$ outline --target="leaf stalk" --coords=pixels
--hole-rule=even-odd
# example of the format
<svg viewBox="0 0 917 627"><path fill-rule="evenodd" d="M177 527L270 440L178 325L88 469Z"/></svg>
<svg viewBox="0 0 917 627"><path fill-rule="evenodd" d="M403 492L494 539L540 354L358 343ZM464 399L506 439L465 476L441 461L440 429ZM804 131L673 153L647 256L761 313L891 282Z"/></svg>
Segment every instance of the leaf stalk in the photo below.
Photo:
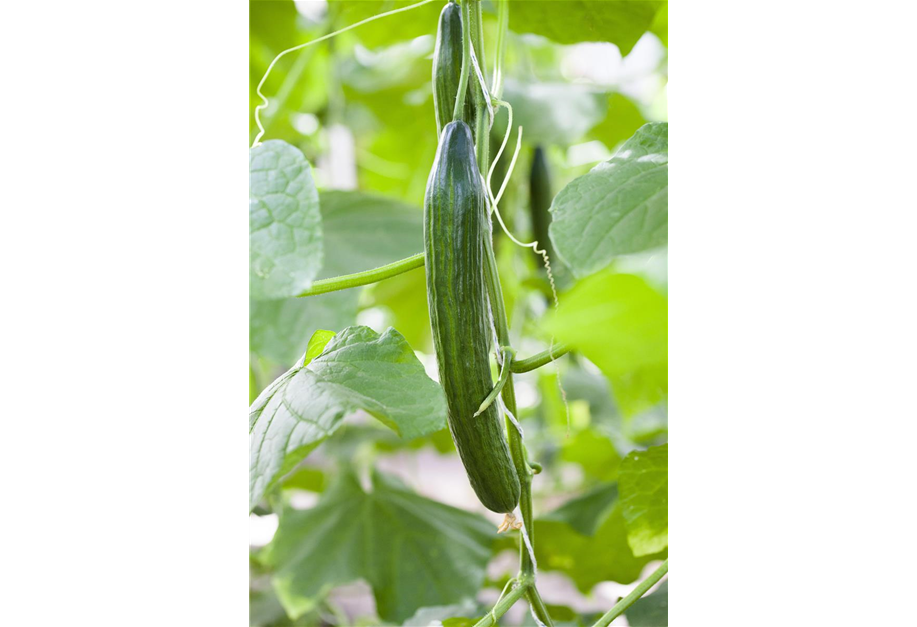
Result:
<svg viewBox="0 0 917 627"><path fill-rule="evenodd" d="M313 282L310 288L301 293L296 297L307 297L371 284L424 266L424 253L421 252L404 259L399 260L386 265L352 274L334 277Z"/></svg>

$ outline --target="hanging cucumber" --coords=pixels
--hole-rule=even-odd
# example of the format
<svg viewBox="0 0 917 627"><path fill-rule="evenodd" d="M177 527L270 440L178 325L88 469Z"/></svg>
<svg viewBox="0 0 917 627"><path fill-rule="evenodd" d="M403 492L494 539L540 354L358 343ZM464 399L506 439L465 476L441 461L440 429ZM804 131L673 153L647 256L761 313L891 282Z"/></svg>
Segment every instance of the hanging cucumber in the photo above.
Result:
<svg viewBox="0 0 917 627"><path fill-rule="evenodd" d="M543 147L539 146L534 149L530 177L530 207L533 235L533 239L537 241L540 247L546 250L548 255L552 260L556 259L548 233L551 217L549 211L553 198L551 187L550 175L546 156Z"/></svg>
<svg viewBox="0 0 917 627"><path fill-rule="evenodd" d="M445 125L427 186L424 205L424 238L428 303L441 383L447 399L449 427L470 482L480 500L488 509L500 513L510 513L519 501L520 483L509 453L502 415L496 406L491 405L475 416L494 386L491 378L488 350L491 329L483 271L484 238L489 236L483 184L479 174L470 127L461 120Z"/></svg>
<svg viewBox="0 0 917 627"><path fill-rule="evenodd" d="M452 120L459 86L463 54L463 35L462 12L460 5L455 0L450 0L444 7L440 15L433 59L433 96L438 135L442 132L444 126ZM474 105L472 93L472 80L468 82L462 120L470 124L474 121Z"/></svg>

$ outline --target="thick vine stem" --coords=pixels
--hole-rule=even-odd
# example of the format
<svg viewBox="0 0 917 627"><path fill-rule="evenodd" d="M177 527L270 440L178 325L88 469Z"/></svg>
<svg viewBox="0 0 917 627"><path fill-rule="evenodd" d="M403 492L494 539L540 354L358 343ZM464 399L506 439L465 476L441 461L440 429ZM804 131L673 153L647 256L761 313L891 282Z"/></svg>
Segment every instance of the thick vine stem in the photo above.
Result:
<svg viewBox="0 0 917 627"><path fill-rule="evenodd" d="M511 364L511 369L513 373L524 373L536 369L553 361L572 350L571 346L565 343L559 343L553 345L550 349L541 352L526 359L517 360L513 360Z"/></svg>
<svg viewBox="0 0 917 627"><path fill-rule="evenodd" d="M521 485L519 506L524 524L524 532L528 533L530 543L534 546L534 526L531 489L532 478L535 472L527 461L527 455L521 435L514 424L507 417L506 421L510 452ZM485 250L484 259L485 265L484 272L498 342L504 346L510 346L508 323L497 266L490 237L486 236L484 240ZM524 541L520 539L520 571L519 580L523 582L531 581L533 593L527 595L527 599L538 617L547 627L553 627L553 623L534 586L535 567ZM502 398L508 410L515 416L517 409L512 375L510 373L502 390ZM483 621L478 625L485 627L492 623Z"/></svg>
<svg viewBox="0 0 917 627"><path fill-rule="evenodd" d="M467 26L469 22L469 7L467 1L461 8L462 12L463 34L463 58L461 68L459 83L453 115L453 121L461 119L461 114L464 109L467 86L471 69L471 60L470 49L471 43L470 30Z"/></svg>
<svg viewBox="0 0 917 627"><path fill-rule="evenodd" d="M496 624L496 620L503 616L510 608L532 588L533 584L532 580L529 579L518 582L517 586L499 600L492 610L473 626L476 627L489 627Z"/></svg>
<svg viewBox="0 0 917 627"><path fill-rule="evenodd" d="M490 126L488 116L488 103L484 92L480 84L475 80L474 97L475 101L476 127L476 154L480 169L482 173L488 171ZM487 82L486 69L486 64L483 46L483 23L481 5L481 0L465 0L468 5L470 15L469 28L472 45L485 82Z"/></svg>
<svg viewBox="0 0 917 627"><path fill-rule="evenodd" d="M424 266L425 253L421 252L404 259L382 266L361 272L315 281L309 289L301 293L296 297L306 297L371 284Z"/></svg>
<svg viewBox="0 0 917 627"><path fill-rule="evenodd" d="M612 621L623 613L640 598L668 572L668 560L666 559L655 571L636 587L633 591L623 598L596 622L593 627L607 627Z"/></svg>
<svg viewBox="0 0 917 627"><path fill-rule="evenodd" d="M530 605L535 616L543 623L548 626L552 625L552 621L549 615L546 607L537 589L534 584L526 591L526 598Z"/></svg>
<svg viewBox="0 0 917 627"><path fill-rule="evenodd" d="M553 627L553 623L535 587L535 565L524 540L520 537L520 571L518 576L519 586L498 603L491 613L479 622L475 627L489 627L499 615L503 615L522 595L526 597L538 619L547 627ZM510 452L521 485L519 506L524 526L522 533L527 533L530 544L534 547L534 526L531 484L535 472L529 465L521 433L507 415L506 422ZM511 347L507 315L491 235L489 231L484 238L484 274L498 344L503 347ZM489 171L489 129L488 110L484 92L479 84L475 88L476 140L476 154L480 172L485 173ZM469 29L474 50L482 72L487 72L483 45L481 0L465 0L469 5L470 20ZM501 393L506 408L515 418L517 411L513 378L511 372L507 377Z"/></svg>

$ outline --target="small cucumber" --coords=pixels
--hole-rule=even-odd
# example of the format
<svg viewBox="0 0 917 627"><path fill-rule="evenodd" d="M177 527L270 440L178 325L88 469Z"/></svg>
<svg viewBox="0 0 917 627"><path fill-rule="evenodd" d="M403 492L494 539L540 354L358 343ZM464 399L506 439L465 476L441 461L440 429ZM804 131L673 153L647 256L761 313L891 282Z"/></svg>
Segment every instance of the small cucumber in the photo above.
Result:
<svg viewBox="0 0 917 627"><path fill-rule="evenodd" d="M551 187L550 175L546 156L542 147L538 145L533 152L530 176L530 207L533 235L535 240L539 243L540 247L547 250L549 257L555 259L548 231L551 219L549 211L553 198Z"/></svg>
<svg viewBox="0 0 917 627"><path fill-rule="evenodd" d="M443 127L453 120L453 116L460 78L463 55L463 36L462 13L460 5L451 0L444 7L440 15L433 58L433 95L437 128L437 133L441 134ZM471 125L474 119L474 108L472 90L473 81L469 79L468 83L462 120Z"/></svg>
<svg viewBox="0 0 917 627"><path fill-rule="evenodd" d="M493 388L488 352L491 329L484 276L484 238L489 237L484 191L476 160L471 129L461 120L445 125L427 185L424 206L424 240L428 303L441 383L447 399L449 428L471 484L481 502L493 512L506 513L514 510L520 498L520 483L509 453L502 414L494 404L474 416Z"/></svg>

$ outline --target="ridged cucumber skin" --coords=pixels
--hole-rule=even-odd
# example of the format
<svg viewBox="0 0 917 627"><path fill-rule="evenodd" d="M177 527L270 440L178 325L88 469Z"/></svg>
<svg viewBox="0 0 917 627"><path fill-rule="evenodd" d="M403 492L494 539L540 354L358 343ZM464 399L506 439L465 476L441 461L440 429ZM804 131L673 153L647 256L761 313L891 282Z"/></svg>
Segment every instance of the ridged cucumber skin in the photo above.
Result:
<svg viewBox="0 0 917 627"><path fill-rule="evenodd" d="M483 186L478 172L471 130L463 121L447 123L442 133L436 157L427 184L424 205L424 244L428 304L441 384L446 396L450 431L472 487L483 505L494 512L507 513L515 509L520 497L520 483L510 456L501 412L494 404L476 418L475 413L492 388L488 350L491 333L484 275L484 237L489 236Z"/></svg>
<svg viewBox="0 0 917 627"><path fill-rule="evenodd" d="M440 135L444 127L453 120L454 111L460 78L463 55L463 33L461 6L451 0L444 7L440 15L432 64L433 80L433 96L437 131ZM474 119L474 107L472 91L472 76L470 72L467 88L462 120L468 124L472 124Z"/></svg>

